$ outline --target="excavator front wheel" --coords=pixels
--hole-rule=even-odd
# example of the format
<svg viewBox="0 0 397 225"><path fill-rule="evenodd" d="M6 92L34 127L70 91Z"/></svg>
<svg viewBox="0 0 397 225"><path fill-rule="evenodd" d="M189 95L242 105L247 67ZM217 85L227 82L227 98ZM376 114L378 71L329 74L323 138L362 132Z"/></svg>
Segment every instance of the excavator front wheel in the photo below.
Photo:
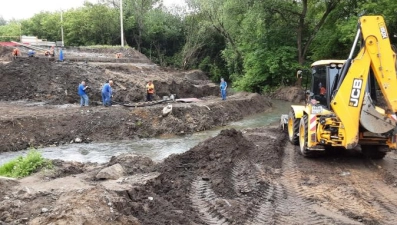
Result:
<svg viewBox="0 0 397 225"><path fill-rule="evenodd" d="M297 145L298 145L299 141L299 135L298 137L299 129L299 119L296 118L293 109L291 109L288 116L288 132L289 140L292 144Z"/></svg>
<svg viewBox="0 0 397 225"><path fill-rule="evenodd" d="M311 156L310 152L311 151L307 149L308 135L308 116L304 114L300 121L299 130L299 142L300 154L306 157L307 157Z"/></svg>
<svg viewBox="0 0 397 225"><path fill-rule="evenodd" d="M387 146L369 145L362 145L361 148L361 152L367 157L372 159L377 160L383 159L386 155L389 150L390 152L390 150Z"/></svg>

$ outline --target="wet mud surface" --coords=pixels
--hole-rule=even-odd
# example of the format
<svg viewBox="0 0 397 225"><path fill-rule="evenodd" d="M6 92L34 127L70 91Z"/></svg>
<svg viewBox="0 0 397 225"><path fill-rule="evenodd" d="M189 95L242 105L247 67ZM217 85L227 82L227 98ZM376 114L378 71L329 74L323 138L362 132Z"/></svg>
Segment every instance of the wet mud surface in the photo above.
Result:
<svg viewBox="0 0 397 225"><path fill-rule="evenodd" d="M299 155L297 147L288 143L286 134L274 126L240 130L229 129L221 131L218 136L205 140L185 153L173 155L158 163L142 156L124 154L114 157L106 164L68 162L57 160L53 161L54 168L40 171L32 176L21 179L0 178L0 224L83 224L87 225L108 224L317 224L395 224L397 209L397 153L391 152L383 160L375 161L363 157L361 153L353 151L327 152L315 158L308 159ZM199 71L184 72L158 68L150 63L130 64L88 63L61 63L21 59L13 62L0 64L0 80L6 89L0 90L0 151L20 150L30 146L57 145L74 141L78 138L83 142L130 139L168 134L184 134L208 129L241 119L245 116L264 111L272 106L267 98L256 94L240 93L229 96L227 101L220 101L217 85L212 83ZM163 104L140 108L125 108L121 106L104 107L94 105L100 99L96 92L107 78L115 79L115 100L123 102L138 102L144 99L144 86L147 79L153 79L157 87L157 99L163 95L176 94L180 97L197 97L203 101L195 103L173 103L173 113L162 117ZM88 80L88 84L95 88L89 93L93 105L81 108L77 105L78 97L75 93L78 84L82 78ZM293 90L286 89L276 92L276 98L297 101Z"/></svg>
<svg viewBox="0 0 397 225"><path fill-rule="evenodd" d="M257 94L239 93L229 97L227 101L221 101L219 97L207 97L196 103L170 103L173 107L171 114L163 117L162 110L168 104L162 104L139 108L132 108L115 105L111 107L96 106L88 107L80 107L76 105L31 105L25 102L21 103L15 102L0 102L0 152L21 150L30 147L57 145L73 142L78 138L82 142L123 140L153 137L165 134L172 134L183 135L225 125L230 122L240 120L245 116L266 111L271 107L270 101L266 98Z"/></svg>
<svg viewBox="0 0 397 225"><path fill-rule="evenodd" d="M308 159L298 154L297 147L287 143L286 135L275 128L257 128L238 131L233 129L221 131L219 135L203 142L185 153L172 156L157 164L145 157L125 155L115 157L107 164L86 164L57 161L55 171L42 172L30 177L15 181L1 180L0 205L0 220L5 224L18 224L22 222L30 224L68 223L87 224L273 224L393 224L397 209L396 178L393 174L397 166L397 155L391 152L383 161L373 161L362 156L360 152L328 153L316 158ZM125 174L116 180L97 179L96 176L101 169L110 167L118 163L125 169Z"/></svg>

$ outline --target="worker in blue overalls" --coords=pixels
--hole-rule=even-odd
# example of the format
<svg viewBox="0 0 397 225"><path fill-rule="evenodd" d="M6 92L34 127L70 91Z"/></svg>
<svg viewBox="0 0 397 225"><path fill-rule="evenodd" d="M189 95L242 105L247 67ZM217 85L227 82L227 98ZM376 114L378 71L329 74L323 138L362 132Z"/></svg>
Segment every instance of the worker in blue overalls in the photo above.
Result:
<svg viewBox="0 0 397 225"><path fill-rule="evenodd" d="M35 51L34 51L30 49L28 52L28 57L34 57L35 55Z"/></svg>
<svg viewBox="0 0 397 225"><path fill-rule="evenodd" d="M102 102L105 107L110 106L111 106L112 91L113 81L111 80L109 80L109 82L104 84L103 88L102 89Z"/></svg>
<svg viewBox="0 0 397 225"><path fill-rule="evenodd" d="M226 100L226 96L227 82L223 79L225 78L221 78L220 88L222 100Z"/></svg>

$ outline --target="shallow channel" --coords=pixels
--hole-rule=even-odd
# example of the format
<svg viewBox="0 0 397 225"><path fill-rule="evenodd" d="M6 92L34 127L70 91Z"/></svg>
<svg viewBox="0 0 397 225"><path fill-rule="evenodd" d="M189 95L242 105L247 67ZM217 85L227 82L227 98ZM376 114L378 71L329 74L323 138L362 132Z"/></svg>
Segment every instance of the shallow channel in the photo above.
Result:
<svg viewBox="0 0 397 225"><path fill-rule="evenodd" d="M160 161L173 154L183 153L196 145L203 140L216 136L221 130L231 128L239 129L261 127L280 121L280 115L288 113L291 103L286 101L272 100L273 108L266 112L247 117L240 121L233 122L225 126L210 130L200 132L189 135L146 139L121 141L98 143L98 142L86 144L71 144L53 147L47 147L38 149L46 159L61 159L67 161L90 162L104 163L109 161L112 156L118 155L124 153L132 153L142 155L149 157L155 161ZM15 152L6 152L0 154L0 165L5 163L14 158L26 155L27 150Z"/></svg>

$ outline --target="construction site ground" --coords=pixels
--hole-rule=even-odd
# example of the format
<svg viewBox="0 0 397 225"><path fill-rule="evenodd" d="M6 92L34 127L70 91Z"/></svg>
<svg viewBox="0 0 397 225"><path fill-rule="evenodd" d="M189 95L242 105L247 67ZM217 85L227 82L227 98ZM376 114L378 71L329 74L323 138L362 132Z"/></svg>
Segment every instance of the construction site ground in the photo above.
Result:
<svg viewBox="0 0 397 225"><path fill-rule="evenodd" d="M397 180L394 172L397 167L397 155L391 151L384 160L375 161L365 158L360 152L336 150L324 153L315 158L307 159L298 154L297 147L288 143L286 133L275 126L239 130L223 130L218 136L205 140L185 153L170 156L162 162L156 163L145 157L125 154L113 157L107 164L68 162L54 160L54 169L44 170L23 179L12 179L0 178L0 224L224 224L395 224L397 208ZM210 82L201 71L178 71L161 68L149 63L132 64L96 64L80 62L69 62L59 63L40 60L20 59L0 66L0 81L3 85L0 95L1 151L18 150L31 146L64 144L79 137L83 142L154 137L166 134L182 134L210 129L258 112L262 112L272 107L267 98L258 94L244 93L231 94L226 101L220 100L218 85ZM157 90L156 97L175 94L179 97L198 98L203 101L193 103L173 103L173 113L163 117L161 112L165 105L160 104L148 107L128 108L118 105L110 107L97 106L100 100L98 93L101 86L108 77L116 81L115 101L132 103L144 100L144 85L148 79L153 79ZM84 78L92 88L89 94L93 104L89 107L78 107L77 85ZM121 176L105 179L99 175L105 170L120 171ZM285 99L286 93L293 93L296 88L285 87L272 97Z"/></svg>

